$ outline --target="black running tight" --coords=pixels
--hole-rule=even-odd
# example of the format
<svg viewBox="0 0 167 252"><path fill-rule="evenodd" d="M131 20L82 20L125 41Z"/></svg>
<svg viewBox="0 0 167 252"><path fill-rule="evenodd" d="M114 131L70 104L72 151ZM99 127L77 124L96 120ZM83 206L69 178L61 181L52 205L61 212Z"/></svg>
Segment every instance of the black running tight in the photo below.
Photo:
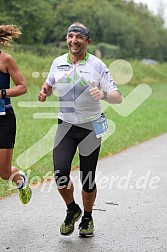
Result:
<svg viewBox="0 0 167 252"><path fill-rule="evenodd" d="M78 147L79 152L80 168L80 177L83 189L86 192L90 192L94 191L96 187L95 180L95 175L98 158L100 149L101 139L97 139L94 133L93 128L91 122L79 125L72 125L63 121L59 119L58 122L58 127L55 139L54 147L53 151L54 171L55 179L58 186L67 186L70 180L71 163Z"/></svg>

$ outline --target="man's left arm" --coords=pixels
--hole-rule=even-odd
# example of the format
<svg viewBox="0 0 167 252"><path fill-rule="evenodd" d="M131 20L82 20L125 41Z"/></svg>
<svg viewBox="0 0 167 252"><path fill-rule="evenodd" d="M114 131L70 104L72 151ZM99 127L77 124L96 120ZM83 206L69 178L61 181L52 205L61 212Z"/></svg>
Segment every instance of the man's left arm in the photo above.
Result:
<svg viewBox="0 0 167 252"><path fill-rule="evenodd" d="M105 92L100 90L103 94L102 98L100 99L103 100L104 100L111 104L120 104L122 102L122 98L121 94L118 90L114 90L109 92Z"/></svg>
<svg viewBox="0 0 167 252"><path fill-rule="evenodd" d="M93 86L90 90L90 93L92 97L96 100L104 100L111 104L120 104L122 101L122 97L119 91L118 90L114 90L107 92L101 90L96 86L95 86L93 82L92 85Z"/></svg>

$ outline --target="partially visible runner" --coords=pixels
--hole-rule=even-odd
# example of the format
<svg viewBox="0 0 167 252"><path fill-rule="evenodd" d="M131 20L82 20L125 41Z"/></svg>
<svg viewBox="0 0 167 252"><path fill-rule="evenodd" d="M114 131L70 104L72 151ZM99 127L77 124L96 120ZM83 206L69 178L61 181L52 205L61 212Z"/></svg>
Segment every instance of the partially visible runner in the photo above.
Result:
<svg viewBox="0 0 167 252"><path fill-rule="evenodd" d="M30 201L32 192L27 182L27 180L23 172L19 172L17 168L11 165L12 161L13 150L15 142L16 126L16 120L13 108L11 102L10 97L16 97L21 95L27 92L27 88L26 83L15 61L12 56L4 51L0 50L0 177L4 180L10 180L16 184L19 191L19 195L20 201L24 204L26 204ZM14 25L0 25L0 45L5 46L12 46L13 38L17 38L21 35L21 31ZM10 77L11 77L15 85L14 87L10 88Z"/></svg>
<svg viewBox="0 0 167 252"><path fill-rule="evenodd" d="M83 23L75 22L68 28L66 40L69 52L55 59L52 65L48 76L38 96L39 101L44 102L47 96L51 95L55 88L57 89L60 103L60 109L58 117L58 127L55 139L53 153L55 179L57 184L58 189L67 207L67 214L65 219L60 228L61 235L70 235L74 230L75 222L79 220L82 214L82 211L78 204L75 203L73 192L74 192L74 187L70 177L71 165L74 156L78 147L79 151L80 167L80 177L82 185L82 198L84 210L82 220L79 226L79 237L92 237L94 233L94 224L92 216L92 210L96 197L96 188L95 177L96 169L101 143L101 136L107 128L107 123L101 108L100 100L105 100L109 103L121 103L122 99L120 94L110 74L109 70L103 62L93 55L88 53L86 48L90 41L90 31Z"/></svg>

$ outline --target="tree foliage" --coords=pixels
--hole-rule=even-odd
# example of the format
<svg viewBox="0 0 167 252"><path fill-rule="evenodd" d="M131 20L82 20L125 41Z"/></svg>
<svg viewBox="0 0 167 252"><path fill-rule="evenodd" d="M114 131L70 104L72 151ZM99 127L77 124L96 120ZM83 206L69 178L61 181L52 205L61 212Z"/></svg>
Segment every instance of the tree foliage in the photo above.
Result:
<svg viewBox="0 0 167 252"><path fill-rule="evenodd" d="M141 4L137 4L132 1L114 0L86 0L82 1L72 0L31 0L27 1L23 0L17 0L13 1L7 0L1 0L1 8L0 23L5 24L9 23L15 24L22 28L23 35L19 41L21 44L36 45L44 45L54 43L58 45L63 41L65 41L65 38L68 26L75 21L79 21L87 25L90 29L93 44L105 43L118 49L120 57L135 58L153 58L160 61L167 61L167 49L166 47L167 31L163 24L163 19L159 16L153 16L153 14L149 12L146 5ZM111 48L107 44L105 48Z"/></svg>

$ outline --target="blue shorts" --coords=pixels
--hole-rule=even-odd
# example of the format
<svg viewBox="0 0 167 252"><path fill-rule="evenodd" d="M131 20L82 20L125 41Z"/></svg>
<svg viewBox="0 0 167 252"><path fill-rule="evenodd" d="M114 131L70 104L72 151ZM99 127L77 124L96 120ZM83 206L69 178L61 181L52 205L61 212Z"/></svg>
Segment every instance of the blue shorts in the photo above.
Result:
<svg viewBox="0 0 167 252"><path fill-rule="evenodd" d="M14 108L7 108L6 111L6 115L0 115L0 149L9 149L14 148L15 141L16 129L16 120L15 115L13 109Z"/></svg>

